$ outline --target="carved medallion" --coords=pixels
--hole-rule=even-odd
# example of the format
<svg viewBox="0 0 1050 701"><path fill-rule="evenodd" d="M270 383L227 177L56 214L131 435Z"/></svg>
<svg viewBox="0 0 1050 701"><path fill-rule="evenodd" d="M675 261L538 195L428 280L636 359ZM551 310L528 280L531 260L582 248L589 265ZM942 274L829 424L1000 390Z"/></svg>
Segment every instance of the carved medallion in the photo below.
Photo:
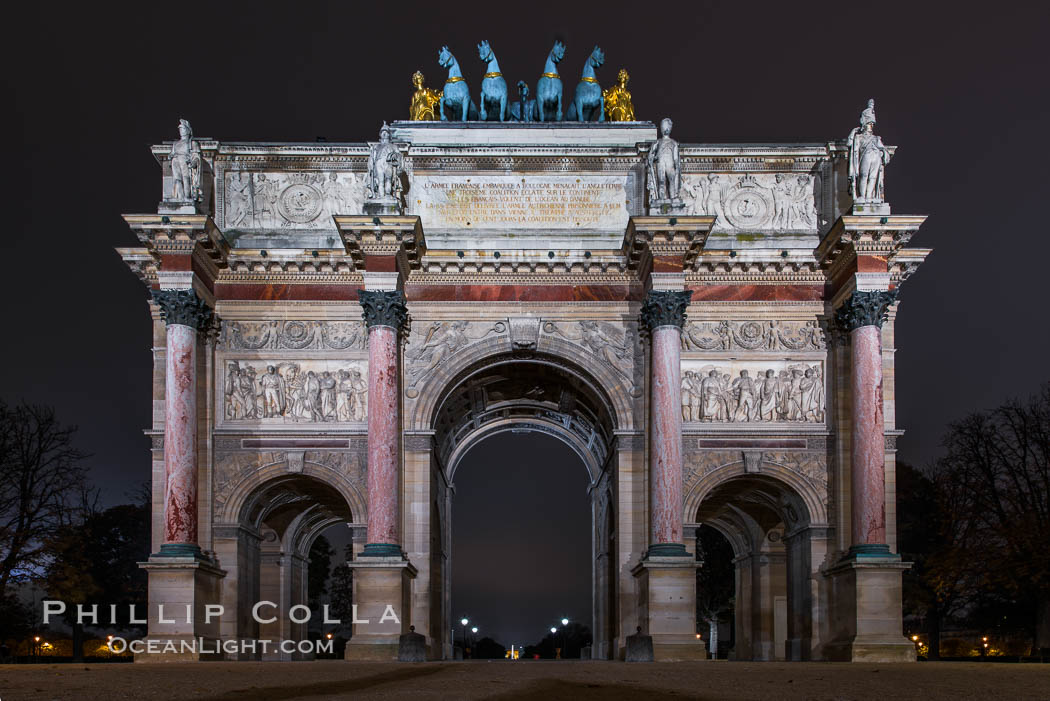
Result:
<svg viewBox="0 0 1050 701"><path fill-rule="evenodd" d="M280 194L278 200L278 208L281 215L288 220L297 223L306 223L312 221L320 214L323 204L323 199L320 192L312 186L304 183L296 183L285 188Z"/></svg>
<svg viewBox="0 0 1050 701"><path fill-rule="evenodd" d="M739 184L737 189L728 194L724 210L726 217L732 226L739 228L759 228L766 220L772 208L769 199L753 179L749 179L745 176Z"/></svg>

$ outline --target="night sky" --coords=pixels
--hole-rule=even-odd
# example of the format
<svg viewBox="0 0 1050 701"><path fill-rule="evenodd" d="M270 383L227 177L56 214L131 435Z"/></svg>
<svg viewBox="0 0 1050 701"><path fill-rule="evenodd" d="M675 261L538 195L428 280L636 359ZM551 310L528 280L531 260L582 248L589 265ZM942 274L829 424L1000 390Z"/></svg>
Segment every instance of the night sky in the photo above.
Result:
<svg viewBox="0 0 1050 701"><path fill-rule="evenodd" d="M382 121L406 118L413 70L422 69L430 86L439 88L445 72L435 64L438 47L448 43L476 94L483 69L474 45L489 39L511 86L521 77L533 84L556 37L569 46L562 73L576 75L596 42L607 56L598 78L605 86L626 66L639 119L675 118L675 137L681 142L822 142L846 137L869 97L877 98L878 133L900 148L886 172L886 193L895 213L931 216L911 245L936 249L903 289L897 329L898 426L906 430L898 458L921 465L937 457L945 424L967 412L1030 392L1047 379L1046 267L1050 246L1043 215L1050 194L1046 39L1050 25L1047 5L911 3L895 9L876 3L724 3L425 3L257 3L139 3L112 10L95 3L19 3L5 14L3 94L5 222L2 245L2 397L54 404L63 420L80 426L79 440L108 503L118 503L149 476L149 443L141 432L150 422L150 338L145 289L112 249L138 244L119 215L156 211L161 177L148 145L177 137L177 118L189 118L198 137L250 141L374 140ZM488 520L494 499L526 521L524 494L511 498L496 473L468 466L477 482L464 483L455 524ZM529 559L561 558L569 548L540 512L531 525ZM497 592L500 579L479 560L455 576ZM533 467L569 458L539 441L530 449ZM576 499L578 483L560 477L551 486ZM482 548L464 529L457 532L457 548ZM543 567L532 569L534 587L550 580ZM535 608L537 620L554 614Z"/></svg>

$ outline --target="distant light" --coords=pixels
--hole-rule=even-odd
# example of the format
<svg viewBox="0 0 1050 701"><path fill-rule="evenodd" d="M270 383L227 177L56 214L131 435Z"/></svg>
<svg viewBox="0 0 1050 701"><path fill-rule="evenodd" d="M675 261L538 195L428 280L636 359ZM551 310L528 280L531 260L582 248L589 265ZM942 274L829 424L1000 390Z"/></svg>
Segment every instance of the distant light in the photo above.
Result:
<svg viewBox="0 0 1050 701"><path fill-rule="evenodd" d="M918 641L919 637L918 635L912 635L912 638L910 638L914 641Z"/></svg>
<svg viewBox="0 0 1050 701"><path fill-rule="evenodd" d="M696 639L701 639L702 635L699 633L696 634Z"/></svg>
<svg viewBox="0 0 1050 701"><path fill-rule="evenodd" d="M983 636L982 639L982 641L986 642L988 641L988 637L987 636Z"/></svg>
<svg viewBox="0 0 1050 701"><path fill-rule="evenodd" d="M461 620L461 624L465 627L468 623L469 622L467 618L462 618Z"/></svg>
<svg viewBox="0 0 1050 701"><path fill-rule="evenodd" d="M472 633L475 633L475 635L478 631L478 627L474 626L476 627L472 627Z"/></svg>
<svg viewBox="0 0 1050 701"><path fill-rule="evenodd" d="M34 636L34 640L35 642L39 642L41 638L39 637L41 636Z"/></svg>
<svg viewBox="0 0 1050 701"><path fill-rule="evenodd" d="M551 626L550 631L554 635L557 631L556 627L552 627Z"/></svg>
<svg viewBox="0 0 1050 701"><path fill-rule="evenodd" d="M570 619L564 618L562 618L561 621L562 625L565 626L568 624L569 620Z"/></svg>
<svg viewBox="0 0 1050 701"><path fill-rule="evenodd" d="M328 633L327 635L326 633L326 638L330 640L333 638L333 634L332 633Z"/></svg>
<svg viewBox="0 0 1050 701"><path fill-rule="evenodd" d="M113 635L107 635L107 640L110 641L113 639Z"/></svg>

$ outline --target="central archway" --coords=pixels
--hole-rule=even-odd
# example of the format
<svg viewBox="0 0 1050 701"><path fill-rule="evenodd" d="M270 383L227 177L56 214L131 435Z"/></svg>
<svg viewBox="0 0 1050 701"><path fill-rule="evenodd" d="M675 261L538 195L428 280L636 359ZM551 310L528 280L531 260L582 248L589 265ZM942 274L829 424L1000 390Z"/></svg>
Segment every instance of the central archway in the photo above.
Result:
<svg viewBox="0 0 1050 701"><path fill-rule="evenodd" d="M614 454L616 413L612 402L592 375L565 359L532 352L504 354L490 357L458 372L436 402L433 418L435 458L447 486L436 523L446 557L438 580L442 583L441 627L445 636L454 628L451 604L451 517L457 470L466 454L479 442L506 433L540 433L557 439L573 450L587 470L591 536L591 625L594 657L608 658L615 648L616 625L615 618L615 529L616 516ZM451 639L445 638L445 655L452 653Z"/></svg>

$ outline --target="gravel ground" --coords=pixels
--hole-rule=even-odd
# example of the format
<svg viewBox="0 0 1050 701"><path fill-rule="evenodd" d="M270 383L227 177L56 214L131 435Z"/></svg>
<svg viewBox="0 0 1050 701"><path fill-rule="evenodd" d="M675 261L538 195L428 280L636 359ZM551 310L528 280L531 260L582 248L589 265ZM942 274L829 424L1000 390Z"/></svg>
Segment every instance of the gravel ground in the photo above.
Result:
<svg viewBox="0 0 1050 701"><path fill-rule="evenodd" d="M565 699L625 698L659 701L666 699L847 700L952 699L1035 699L1050 700L1050 664L925 663L889 665L818 663L738 663L728 662L641 664L606 662L483 661L460 663L391 664L322 661L282 663L247 663L50 665L0 665L0 701L87 699L188 699L211 701L253 701L355 699Z"/></svg>

